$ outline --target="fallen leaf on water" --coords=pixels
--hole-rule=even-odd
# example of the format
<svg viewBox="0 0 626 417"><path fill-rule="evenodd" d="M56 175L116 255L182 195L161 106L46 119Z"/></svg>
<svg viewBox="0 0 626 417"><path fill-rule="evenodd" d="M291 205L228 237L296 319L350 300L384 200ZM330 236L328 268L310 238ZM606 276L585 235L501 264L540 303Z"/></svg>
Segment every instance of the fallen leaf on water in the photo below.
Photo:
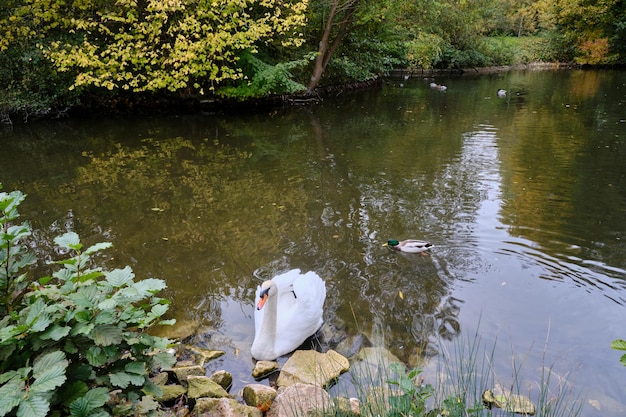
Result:
<svg viewBox="0 0 626 417"><path fill-rule="evenodd" d="M598 400L594 400L590 399L589 402L590 405L599 411L601 410L601 406L599 401Z"/></svg>
<svg viewBox="0 0 626 417"><path fill-rule="evenodd" d="M153 211L158 212L162 212L165 210L163 209L158 207L154 207L150 209Z"/></svg>
<svg viewBox="0 0 626 417"><path fill-rule="evenodd" d="M400 290L399 293L398 292L400 298L403 299L403 294Z"/></svg>

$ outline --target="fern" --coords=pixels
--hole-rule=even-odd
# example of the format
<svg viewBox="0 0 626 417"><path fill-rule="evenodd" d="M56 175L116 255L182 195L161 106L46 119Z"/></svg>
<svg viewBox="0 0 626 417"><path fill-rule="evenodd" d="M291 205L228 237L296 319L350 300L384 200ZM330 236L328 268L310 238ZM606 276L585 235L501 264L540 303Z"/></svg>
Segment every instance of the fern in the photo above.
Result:
<svg viewBox="0 0 626 417"><path fill-rule="evenodd" d="M224 97L237 99L241 100L253 98L258 98L276 95L297 93L307 89L304 85L293 80L292 71L305 66L314 59L315 54L308 54L303 59L288 62L284 62L273 65L264 62L249 52L242 53L241 61L246 77L233 86L225 87L218 90L218 94Z"/></svg>

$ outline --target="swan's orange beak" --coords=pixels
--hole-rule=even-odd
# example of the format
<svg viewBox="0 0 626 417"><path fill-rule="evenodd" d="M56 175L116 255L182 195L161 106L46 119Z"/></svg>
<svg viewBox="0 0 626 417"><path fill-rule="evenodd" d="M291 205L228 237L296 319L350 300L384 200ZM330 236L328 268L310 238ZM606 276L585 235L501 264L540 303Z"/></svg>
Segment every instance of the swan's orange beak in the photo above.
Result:
<svg viewBox="0 0 626 417"><path fill-rule="evenodd" d="M261 310L263 307L267 299L268 298L267 293L263 293L258 303L257 304L257 310Z"/></svg>
<svg viewBox="0 0 626 417"><path fill-rule="evenodd" d="M267 289L260 294L260 299L257 304L256 308L258 309L256 310L261 310L266 302L268 298L268 295L269 289Z"/></svg>

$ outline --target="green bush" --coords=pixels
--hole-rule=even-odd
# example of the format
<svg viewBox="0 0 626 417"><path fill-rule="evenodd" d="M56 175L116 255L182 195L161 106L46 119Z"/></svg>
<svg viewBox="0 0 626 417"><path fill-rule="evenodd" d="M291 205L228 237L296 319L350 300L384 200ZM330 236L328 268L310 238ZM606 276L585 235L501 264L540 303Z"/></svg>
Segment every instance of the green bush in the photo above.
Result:
<svg viewBox="0 0 626 417"><path fill-rule="evenodd" d="M26 123L28 119L41 116L56 117L62 116L67 109L79 102L79 92L68 90L74 79L71 74L57 72L52 65L42 54L40 49L34 44L16 44L3 51L0 51L0 94L0 114L2 118L1 123L12 123L9 115L18 116Z"/></svg>
<svg viewBox="0 0 626 417"><path fill-rule="evenodd" d="M407 60L409 64L409 68L413 69L417 68L424 69L430 69L437 65L441 57L446 44L445 40L438 35L423 32L419 32L413 40L406 42L407 56Z"/></svg>
<svg viewBox="0 0 626 417"><path fill-rule="evenodd" d="M433 395L433 389L431 385L426 384L416 383L417 379L422 371L420 368L415 368L407 373L402 364L396 363L392 363L390 366L392 373L398 378L387 380L389 384L397 386L400 390L399 395L390 396L390 404L389 417L416 416L420 416L426 414L426 401Z"/></svg>
<svg viewBox="0 0 626 417"><path fill-rule="evenodd" d="M572 58L571 51L566 47L558 37L552 36L527 36L523 37L509 36L491 36L481 38L477 45L477 51L485 57L489 65L509 65L524 64L534 62L569 62Z"/></svg>
<svg viewBox="0 0 626 417"><path fill-rule="evenodd" d="M148 415L157 411L159 405L153 398L161 392L149 379L150 371L173 365L174 357L166 351L170 340L145 333L152 324L172 324L172 320L160 320L168 309L168 302L155 294L166 287L164 281L157 279L136 280L130 267L106 271L93 265L93 255L110 247L111 243L98 243L84 249L77 234L70 232L56 238L55 243L68 257L53 263L59 266L51 276L29 281L22 269L34 262L34 257L28 253L24 240L30 235L30 226L26 223L12 225L19 217L17 209L25 196L20 192L0 193L0 276L1 308L5 314L0 321L0 416L15 415L19 417L70 416Z"/></svg>

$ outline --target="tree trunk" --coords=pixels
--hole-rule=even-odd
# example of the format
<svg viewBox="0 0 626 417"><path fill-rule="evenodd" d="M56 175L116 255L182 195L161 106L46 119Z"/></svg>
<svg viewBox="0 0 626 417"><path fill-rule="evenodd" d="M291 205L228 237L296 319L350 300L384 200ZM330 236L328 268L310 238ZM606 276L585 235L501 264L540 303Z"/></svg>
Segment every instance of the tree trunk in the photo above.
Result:
<svg viewBox="0 0 626 417"><path fill-rule="evenodd" d="M342 5L340 0L333 0L327 21L324 28L318 48L318 52L312 74L306 91L310 93L317 87L322 76L327 66L344 36L346 35L347 29L352 17L356 11L359 0L346 0ZM336 17L342 13L342 19L339 23L339 30L332 40L331 46L331 37Z"/></svg>

